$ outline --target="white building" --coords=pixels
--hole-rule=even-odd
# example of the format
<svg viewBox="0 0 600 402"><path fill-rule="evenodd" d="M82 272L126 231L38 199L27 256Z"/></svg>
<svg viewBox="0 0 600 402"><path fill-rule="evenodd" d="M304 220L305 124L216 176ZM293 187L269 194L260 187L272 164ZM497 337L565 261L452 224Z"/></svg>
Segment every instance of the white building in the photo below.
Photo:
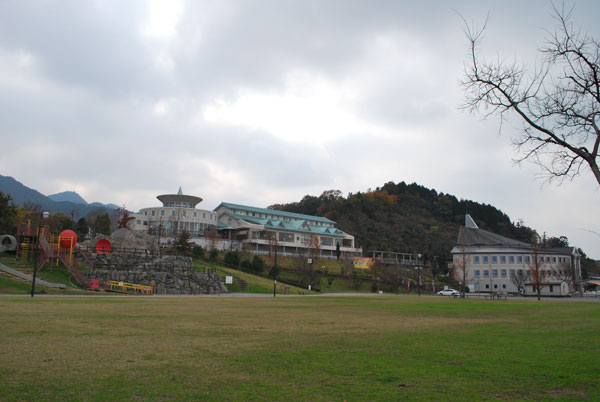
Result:
<svg viewBox="0 0 600 402"><path fill-rule="evenodd" d="M458 282L463 282L463 266L465 274L465 283L471 292L487 292L522 293L532 296L535 292L530 279L535 265L533 259L537 257L539 270L543 272L541 294L545 296L563 296L574 290L576 285L581 281L580 255L575 247L548 248L535 248L530 244L507 238L479 228L470 216L466 215L466 225L460 227L457 244L452 250L453 261L451 266L453 278Z"/></svg>
<svg viewBox="0 0 600 402"><path fill-rule="evenodd" d="M310 252L316 253L322 257L335 258L338 245L342 255L353 256L362 254L362 249L355 247L354 236L350 235L335 227L335 222L327 218L254 207L223 202L213 210L218 214L218 225L219 231L225 237L241 243L244 249L260 254L270 253L276 250L281 255L297 255Z"/></svg>
<svg viewBox="0 0 600 402"><path fill-rule="evenodd" d="M196 205L202 201L202 198L189 195L184 195L180 187L177 194L166 194L157 196L157 199L162 202L162 207L155 207L143 208L136 214L131 214L135 219L133 229L144 231L156 236L162 242L168 242L169 239L174 239L184 230L190 233L192 239L203 237L210 231L215 231L217 226L217 214L212 211L197 209Z"/></svg>

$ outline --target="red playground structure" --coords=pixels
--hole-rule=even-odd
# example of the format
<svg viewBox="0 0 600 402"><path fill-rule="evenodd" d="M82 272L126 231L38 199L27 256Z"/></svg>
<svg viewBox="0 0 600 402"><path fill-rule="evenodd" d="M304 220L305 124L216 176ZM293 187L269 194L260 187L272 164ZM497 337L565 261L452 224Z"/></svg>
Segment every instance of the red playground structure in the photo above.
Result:
<svg viewBox="0 0 600 402"><path fill-rule="evenodd" d="M93 259L91 253L86 249L81 247L77 242L77 236L75 232L71 230L64 230L59 235L51 234L48 225L33 225L30 221L19 224L17 231L17 243L16 256L23 261L31 261L35 263L34 269L36 273L45 265L49 262L51 267L58 266L61 262L80 287L86 289L90 289L90 280L78 269L76 256L80 255L93 267Z"/></svg>

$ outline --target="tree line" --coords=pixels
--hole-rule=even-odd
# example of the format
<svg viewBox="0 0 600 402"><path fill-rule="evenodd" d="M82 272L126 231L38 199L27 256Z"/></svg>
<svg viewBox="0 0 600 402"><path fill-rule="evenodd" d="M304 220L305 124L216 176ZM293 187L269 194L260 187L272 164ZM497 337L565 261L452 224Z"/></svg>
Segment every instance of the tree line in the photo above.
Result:
<svg viewBox="0 0 600 402"><path fill-rule="evenodd" d="M85 239L90 235L102 234L109 235L115 226L114 219L105 208L100 207L91 211L84 217L82 217L77 220L74 219L75 214L70 215L60 212L53 213L42 223L49 226L52 233L58 233L67 229L75 231L79 239ZM14 235L17 231L17 226L21 223L29 223L36 225L42 222L41 214L44 210L40 204L27 202L22 206L15 204L10 195L0 192L0 234L9 234Z"/></svg>

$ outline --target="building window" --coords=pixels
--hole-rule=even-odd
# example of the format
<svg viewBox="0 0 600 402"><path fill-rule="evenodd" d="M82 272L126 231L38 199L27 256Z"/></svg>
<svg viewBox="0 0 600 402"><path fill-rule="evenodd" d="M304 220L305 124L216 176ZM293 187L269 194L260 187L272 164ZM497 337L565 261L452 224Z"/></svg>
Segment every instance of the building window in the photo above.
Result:
<svg viewBox="0 0 600 402"><path fill-rule="evenodd" d="M550 285L549 287L549 291L552 292L553 292L553 285Z"/></svg>
<svg viewBox="0 0 600 402"><path fill-rule="evenodd" d="M483 260L484 264L487 264L489 261L489 257L487 256L483 256Z"/></svg>
<svg viewBox="0 0 600 402"><path fill-rule="evenodd" d="M284 242L288 242L292 243L294 241L294 237L292 233L283 232L279 232L279 241Z"/></svg>
<svg viewBox="0 0 600 402"><path fill-rule="evenodd" d="M509 256L509 262L510 264L514 264L515 262L515 257L513 256Z"/></svg>
<svg viewBox="0 0 600 402"><path fill-rule="evenodd" d="M493 269L492 272L492 276L495 278L499 277L498 276L498 271L497 269Z"/></svg>
<svg viewBox="0 0 600 402"><path fill-rule="evenodd" d="M507 276L507 271L506 269L502 269L501 272L501 276L502 278L506 278Z"/></svg>
<svg viewBox="0 0 600 402"><path fill-rule="evenodd" d="M505 289L506 289L506 284L502 284L502 288Z"/></svg>
<svg viewBox="0 0 600 402"><path fill-rule="evenodd" d="M475 264L479 264L480 263L480 259L479 256L474 256L474 262Z"/></svg>
<svg viewBox="0 0 600 402"><path fill-rule="evenodd" d="M497 289L498 288L498 284L494 284L494 289Z"/></svg>
<svg viewBox="0 0 600 402"><path fill-rule="evenodd" d="M475 277L480 277L480 270L475 270Z"/></svg>
<svg viewBox="0 0 600 402"><path fill-rule="evenodd" d="M487 289L489 289L489 284L486 284L485 287Z"/></svg>
<svg viewBox="0 0 600 402"><path fill-rule="evenodd" d="M186 216L186 211L184 210L183 212L183 216Z"/></svg>
<svg viewBox="0 0 600 402"><path fill-rule="evenodd" d="M497 256L492 256L492 263L495 264L499 261L498 260Z"/></svg>
<svg viewBox="0 0 600 402"><path fill-rule="evenodd" d="M333 238L327 237L320 237L320 239L321 245L326 246L333 246Z"/></svg>
<svg viewBox="0 0 600 402"><path fill-rule="evenodd" d="M502 264L506 264L506 256L501 256L500 259Z"/></svg>
<svg viewBox="0 0 600 402"><path fill-rule="evenodd" d="M525 261L526 263L530 263L530 256L525 256Z"/></svg>
<svg viewBox="0 0 600 402"><path fill-rule="evenodd" d="M203 217L205 220L206 216L206 213L203 212Z"/></svg>
<svg viewBox="0 0 600 402"><path fill-rule="evenodd" d="M484 277L487 278L489 277L489 270L484 270Z"/></svg>
<svg viewBox="0 0 600 402"><path fill-rule="evenodd" d="M136 220L136 224L139 224L137 225L141 224L141 220Z"/></svg>
<svg viewBox="0 0 600 402"><path fill-rule="evenodd" d="M165 215L165 211L163 210L161 210L161 216L164 216Z"/></svg>
<svg viewBox="0 0 600 402"><path fill-rule="evenodd" d="M175 210L172 210L172 214L170 215L175 216Z"/></svg>
<svg viewBox="0 0 600 402"><path fill-rule="evenodd" d="M520 263L524 262L523 261L523 257L522 256L518 256L517 258L517 262Z"/></svg>
<svg viewBox="0 0 600 402"><path fill-rule="evenodd" d="M153 216L155 216L155 212L153 209L151 212L152 217Z"/></svg>
<svg viewBox="0 0 600 402"><path fill-rule="evenodd" d="M515 275L515 269L510 269L509 274L510 272L510 277L514 277Z"/></svg>
<svg viewBox="0 0 600 402"><path fill-rule="evenodd" d="M144 215L147 216L147 211L144 211Z"/></svg>
<svg viewBox="0 0 600 402"><path fill-rule="evenodd" d="M193 216L196 217L197 217L197 213L198 212L194 211Z"/></svg>
<svg viewBox="0 0 600 402"><path fill-rule="evenodd" d="M143 225L147 226L148 224L148 222L147 221L143 221Z"/></svg>

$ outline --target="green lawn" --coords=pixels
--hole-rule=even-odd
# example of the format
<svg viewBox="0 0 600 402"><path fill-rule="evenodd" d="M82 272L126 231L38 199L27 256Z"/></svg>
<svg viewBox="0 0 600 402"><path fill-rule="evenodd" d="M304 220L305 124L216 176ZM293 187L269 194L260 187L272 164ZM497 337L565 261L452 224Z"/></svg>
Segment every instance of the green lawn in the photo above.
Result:
<svg viewBox="0 0 600 402"><path fill-rule="evenodd" d="M231 298L227 297L163 298L0 298L0 320L3 329L0 350L0 399L5 400L128 400L132 399L171 400L387 400L600 400L600 336L600 303L561 301L495 301L426 297L388 296L330 297Z"/></svg>

